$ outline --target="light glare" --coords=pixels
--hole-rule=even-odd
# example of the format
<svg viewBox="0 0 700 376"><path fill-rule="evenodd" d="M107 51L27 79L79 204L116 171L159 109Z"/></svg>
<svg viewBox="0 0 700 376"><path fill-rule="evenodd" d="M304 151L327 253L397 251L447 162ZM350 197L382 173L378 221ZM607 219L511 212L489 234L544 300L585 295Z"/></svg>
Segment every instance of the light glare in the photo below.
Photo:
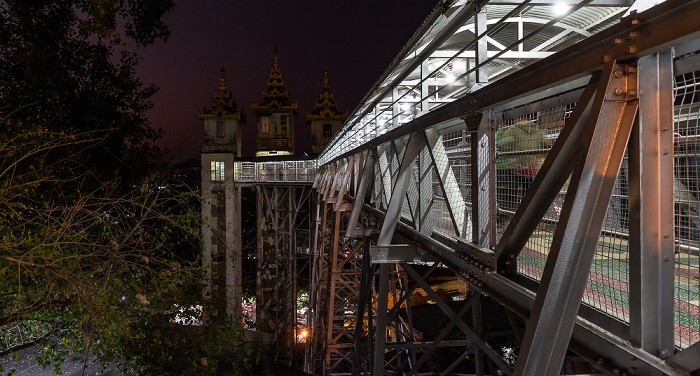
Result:
<svg viewBox="0 0 700 376"><path fill-rule="evenodd" d="M557 15L558 16L566 13L570 8L570 6L564 3L559 3L555 4L553 9L556 16Z"/></svg>

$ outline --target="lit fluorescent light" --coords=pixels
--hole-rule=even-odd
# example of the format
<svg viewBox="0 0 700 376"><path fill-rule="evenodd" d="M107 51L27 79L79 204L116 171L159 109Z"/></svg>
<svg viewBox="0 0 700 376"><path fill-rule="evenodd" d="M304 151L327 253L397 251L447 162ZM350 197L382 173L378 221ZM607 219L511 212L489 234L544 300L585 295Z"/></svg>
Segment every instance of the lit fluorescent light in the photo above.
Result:
<svg viewBox="0 0 700 376"><path fill-rule="evenodd" d="M565 14L571 7L567 4L563 3L556 3L553 8L554 14L558 16L561 15Z"/></svg>

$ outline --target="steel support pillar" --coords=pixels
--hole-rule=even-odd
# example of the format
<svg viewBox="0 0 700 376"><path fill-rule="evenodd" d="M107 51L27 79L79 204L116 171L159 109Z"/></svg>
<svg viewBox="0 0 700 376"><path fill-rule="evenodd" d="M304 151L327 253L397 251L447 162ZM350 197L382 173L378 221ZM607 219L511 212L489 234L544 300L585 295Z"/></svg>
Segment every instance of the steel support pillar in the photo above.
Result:
<svg viewBox="0 0 700 376"><path fill-rule="evenodd" d="M663 359L672 355L674 351L674 195L673 189L663 189L664 184L674 181L673 91L672 50L641 58L638 62L639 90L640 107L638 121L633 129L629 150L630 186L630 284L638 287L630 290L630 341L644 350Z"/></svg>
<svg viewBox="0 0 700 376"><path fill-rule="evenodd" d="M612 63L607 63L603 71L601 83L598 87L587 126L579 143L579 153L561 214L531 314L516 366L515 375L558 375L566 353L608 206L638 108L636 74L625 74L625 67Z"/></svg>
<svg viewBox="0 0 700 376"><path fill-rule="evenodd" d="M258 230L257 309L258 330L274 334L273 340L275 345L276 360L291 365L294 358L295 346L297 339L297 249L299 245L297 235L299 228L308 226L310 187L303 185L298 186L284 185L257 185Z"/></svg>

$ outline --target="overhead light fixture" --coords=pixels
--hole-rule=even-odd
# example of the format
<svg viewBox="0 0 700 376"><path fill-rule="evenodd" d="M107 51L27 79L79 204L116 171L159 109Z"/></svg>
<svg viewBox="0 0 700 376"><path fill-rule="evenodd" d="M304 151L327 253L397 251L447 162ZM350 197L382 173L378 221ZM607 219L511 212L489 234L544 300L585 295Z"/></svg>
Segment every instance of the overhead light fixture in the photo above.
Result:
<svg viewBox="0 0 700 376"><path fill-rule="evenodd" d="M451 84L455 82L455 76L451 73L450 73L446 75L446 80L448 84Z"/></svg>
<svg viewBox="0 0 700 376"><path fill-rule="evenodd" d="M568 12L571 7L571 6L565 3L556 3L553 8L554 14L558 16L561 15L566 14L564 13Z"/></svg>
<svg viewBox="0 0 700 376"><path fill-rule="evenodd" d="M408 103L404 103L400 106L403 112L404 111L408 111L410 109L410 105Z"/></svg>

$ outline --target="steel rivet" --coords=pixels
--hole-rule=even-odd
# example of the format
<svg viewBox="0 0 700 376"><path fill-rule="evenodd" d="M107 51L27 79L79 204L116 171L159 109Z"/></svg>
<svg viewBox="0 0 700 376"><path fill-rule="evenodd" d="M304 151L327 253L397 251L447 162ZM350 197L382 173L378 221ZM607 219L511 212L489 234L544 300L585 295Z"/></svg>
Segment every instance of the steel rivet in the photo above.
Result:
<svg viewBox="0 0 700 376"><path fill-rule="evenodd" d="M622 77L623 73L621 70L616 70L614 73L615 77L619 78Z"/></svg>
<svg viewBox="0 0 700 376"><path fill-rule="evenodd" d="M631 89L628 91L628 95L630 96L634 96L636 95L636 91Z"/></svg>
<svg viewBox="0 0 700 376"><path fill-rule="evenodd" d="M623 90L621 88L617 88L614 90L614 94L618 96L621 96L623 94Z"/></svg>

